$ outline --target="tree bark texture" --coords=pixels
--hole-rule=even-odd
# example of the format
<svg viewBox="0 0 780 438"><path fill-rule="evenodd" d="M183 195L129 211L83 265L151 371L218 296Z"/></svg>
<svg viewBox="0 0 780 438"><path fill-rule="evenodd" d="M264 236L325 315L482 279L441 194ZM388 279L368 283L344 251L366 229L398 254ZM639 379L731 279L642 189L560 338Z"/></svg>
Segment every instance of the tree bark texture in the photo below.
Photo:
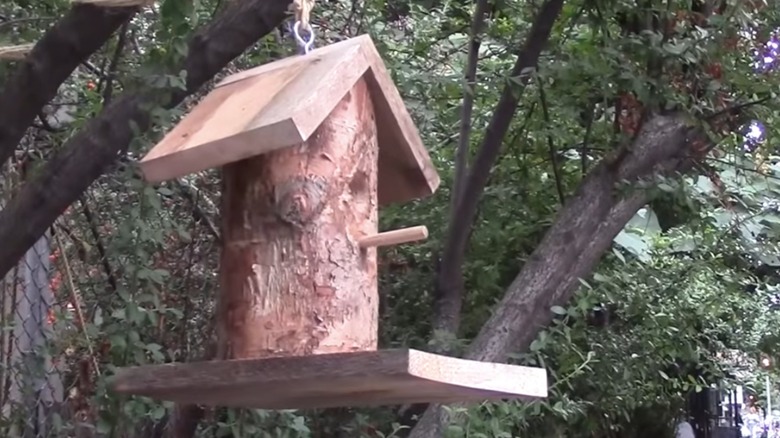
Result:
<svg viewBox="0 0 780 438"><path fill-rule="evenodd" d="M656 116L645 123L633 144L623 149L613 157L605 159L591 170L575 193L558 213L554 222L535 251L531 255L467 351L466 358L479 361L504 362L510 352L525 351L541 330L551 322L553 314L549 309L554 305L565 306L577 289L580 279L589 276L603 255L611 246L614 238L637 211L649 201L649 195L641 189L634 188L621 194L623 182L636 183L690 168L691 143L703 141L703 135L690 127L682 116ZM441 436L444 424L449 420L445 412L438 406L431 406L409 436L416 438Z"/></svg>
<svg viewBox="0 0 780 438"><path fill-rule="evenodd" d="M328 353L375 350L377 345L378 306L376 248L359 248L357 239L377 232L377 183L378 161L377 126L367 85L362 79L343 99L306 143L230 164L223 168L223 242L220 266L220 291L217 320L220 348L219 357L224 359L306 355Z"/></svg>
<svg viewBox="0 0 780 438"><path fill-rule="evenodd" d="M137 11L138 7L103 8L88 4L77 4L72 6L69 12L44 34L27 57L20 64L14 73L6 82L0 95L0 166L11 156L26 130L48 102L55 96L60 85L70 76L77 66L100 48L122 24L128 21Z"/></svg>
<svg viewBox="0 0 780 438"><path fill-rule="evenodd" d="M190 39L187 57L181 69L186 70L187 80L186 89L157 90L143 94L124 93L68 141L41 170L38 175L23 185L17 194L0 213L0 240L3 244L0 254L0 277L4 276L67 207L72 203L125 152L136 132L131 127L133 123L143 132L150 127L149 111L166 92L170 93L161 106L168 108L176 107L185 97L193 93L248 47L278 26L285 17L290 0L255 0L234 3L218 18ZM57 56L47 51L47 56Z"/></svg>

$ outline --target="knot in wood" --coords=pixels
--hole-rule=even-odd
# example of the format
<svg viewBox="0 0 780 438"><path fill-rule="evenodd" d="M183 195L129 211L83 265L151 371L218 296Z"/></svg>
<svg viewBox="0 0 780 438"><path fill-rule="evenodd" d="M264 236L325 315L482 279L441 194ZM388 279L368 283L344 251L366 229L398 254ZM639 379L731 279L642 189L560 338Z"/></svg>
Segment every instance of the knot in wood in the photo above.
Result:
<svg viewBox="0 0 780 438"><path fill-rule="evenodd" d="M295 178L279 184L274 188L274 205L277 216L282 220L294 226L302 227L308 224L318 216L324 207L327 194L327 182L324 177L316 175Z"/></svg>

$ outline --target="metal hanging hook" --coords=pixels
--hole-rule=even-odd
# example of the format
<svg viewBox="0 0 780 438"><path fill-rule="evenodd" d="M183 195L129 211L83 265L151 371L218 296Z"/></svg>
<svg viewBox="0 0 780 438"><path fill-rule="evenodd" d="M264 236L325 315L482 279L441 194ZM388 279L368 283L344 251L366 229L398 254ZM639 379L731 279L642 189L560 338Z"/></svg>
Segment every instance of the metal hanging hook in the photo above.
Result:
<svg viewBox="0 0 780 438"><path fill-rule="evenodd" d="M295 37L296 41L298 45L302 50L304 54L308 54L312 48L314 43L315 35L314 30L311 24L307 24L305 31L308 35L308 39L305 39L300 35L301 21L296 21L293 27L293 33Z"/></svg>

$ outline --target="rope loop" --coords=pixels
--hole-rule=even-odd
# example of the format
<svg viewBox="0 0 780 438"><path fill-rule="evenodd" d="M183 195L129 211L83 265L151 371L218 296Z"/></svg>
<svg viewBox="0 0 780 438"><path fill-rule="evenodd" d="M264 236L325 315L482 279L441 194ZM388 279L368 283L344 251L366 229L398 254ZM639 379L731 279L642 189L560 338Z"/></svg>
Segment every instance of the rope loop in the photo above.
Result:
<svg viewBox="0 0 780 438"><path fill-rule="evenodd" d="M294 8L296 22L301 22L302 27L306 29L310 28L310 17L314 4L314 0L293 0L293 10Z"/></svg>

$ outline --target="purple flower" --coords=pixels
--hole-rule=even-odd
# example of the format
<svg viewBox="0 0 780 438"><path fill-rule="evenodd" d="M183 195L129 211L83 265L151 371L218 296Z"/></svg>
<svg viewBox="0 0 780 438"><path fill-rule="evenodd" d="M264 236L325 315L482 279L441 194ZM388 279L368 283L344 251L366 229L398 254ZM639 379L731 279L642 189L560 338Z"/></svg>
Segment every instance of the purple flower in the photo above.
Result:
<svg viewBox="0 0 780 438"><path fill-rule="evenodd" d="M753 152L761 144L765 141L766 128L761 122L754 120L743 129L744 133L744 138L742 148L744 152Z"/></svg>
<svg viewBox="0 0 780 438"><path fill-rule="evenodd" d="M776 32L764 45L764 46L754 51L755 62L754 65L758 73L765 73L776 68L778 65L778 61L780 57L780 38Z"/></svg>

